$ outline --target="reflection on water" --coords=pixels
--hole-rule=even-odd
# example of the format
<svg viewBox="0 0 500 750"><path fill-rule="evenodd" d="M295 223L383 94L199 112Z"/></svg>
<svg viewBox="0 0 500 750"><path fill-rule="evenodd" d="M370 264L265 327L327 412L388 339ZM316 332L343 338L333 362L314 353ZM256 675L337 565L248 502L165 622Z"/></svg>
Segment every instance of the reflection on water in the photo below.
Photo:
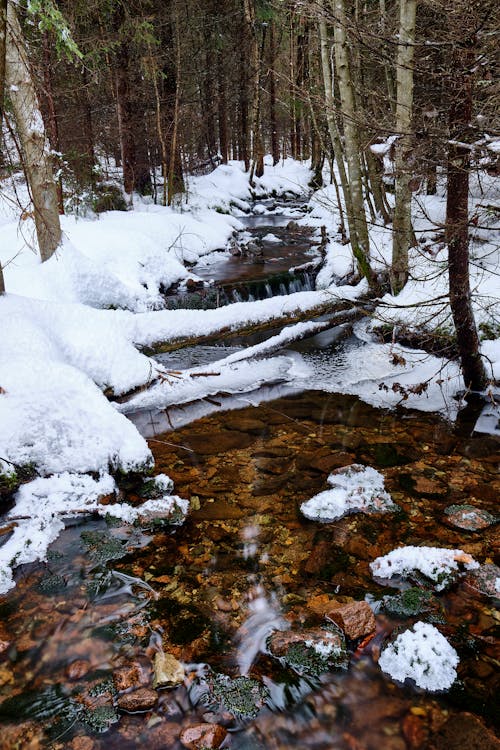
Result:
<svg viewBox="0 0 500 750"><path fill-rule="evenodd" d="M448 694L434 695L392 683L377 667L377 653L394 628L411 624L384 609L382 598L393 591L371 579L369 561L401 544L426 544L464 549L481 562L491 559L499 544L497 525L473 532L454 527L444 509L466 502L494 514L500 488L498 476L499 441L490 436L470 436L435 416L375 410L353 397L307 391L223 414L206 415L151 442L158 469L172 475L177 493L191 500L192 510L184 527L149 532L87 520L66 530L54 545L47 563L21 568L17 588L1 600L0 649L0 747L47 747L77 750L120 750L145 747L181 749L180 733L188 727L209 721L230 731L222 747L280 750L293 747L320 750L399 750L429 746L450 717L472 714L485 734L494 721L499 675L496 648L499 615L494 601L464 580L439 596L431 618L460 654L459 681ZM348 641L349 668L301 677L267 652L266 639L273 630L296 632L321 625L324 600L369 600L377 610L377 634L371 642ZM330 470L355 462L373 466L384 474L386 487L402 510L394 516L350 516L331 524L316 524L300 516L299 504L324 488ZM266 700L256 717L244 720L205 698L217 672L235 680L244 674L267 688ZM187 679L175 688L152 690L154 656L160 649L185 665ZM126 709L131 696L138 712Z"/></svg>

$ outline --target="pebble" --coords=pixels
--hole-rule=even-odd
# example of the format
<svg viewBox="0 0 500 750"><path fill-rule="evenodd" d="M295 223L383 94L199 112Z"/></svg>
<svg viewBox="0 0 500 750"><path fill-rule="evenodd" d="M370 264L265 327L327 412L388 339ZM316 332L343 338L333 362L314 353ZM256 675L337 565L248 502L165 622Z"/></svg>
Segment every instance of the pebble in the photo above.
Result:
<svg viewBox="0 0 500 750"><path fill-rule="evenodd" d="M158 697L156 691L146 688L140 688L119 696L118 701L118 705L120 709L131 713L148 711L152 709L156 704Z"/></svg>

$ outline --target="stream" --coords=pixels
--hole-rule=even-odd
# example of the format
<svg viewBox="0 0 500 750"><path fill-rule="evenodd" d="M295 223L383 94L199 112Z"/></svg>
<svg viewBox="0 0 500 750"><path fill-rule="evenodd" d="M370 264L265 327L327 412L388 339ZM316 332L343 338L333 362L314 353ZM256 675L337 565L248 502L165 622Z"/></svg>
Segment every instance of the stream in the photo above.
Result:
<svg viewBox="0 0 500 750"><path fill-rule="evenodd" d="M500 616L494 586L499 540L498 514L500 439L475 432L467 416L453 424L437 415L399 409L376 409L353 396L276 384L254 394L222 396L162 412L141 412L129 415L149 441L158 471L172 477L177 495L189 499L191 510L183 526L125 525L112 519L74 518L52 546L46 563L19 567L16 588L0 599L0 748L94 750L226 748L237 750L391 750L499 748L494 732L500 683L498 643ZM400 684L381 672L377 659L385 641L421 619L435 624L459 653L458 677L448 692L427 692L410 683ZM389 584L373 578L368 563L402 544L461 548L483 564L438 593L425 580L416 581L417 603L409 612L393 603L410 585L400 579ZM301 634L325 626L325 607L333 600L341 604L367 603L376 616L376 632L346 638L343 662L326 669L271 654L268 639L276 631ZM351 514L328 524L304 518L300 504L326 488L328 474L355 463L371 466L380 471L397 510L389 514ZM247 257L215 257L196 273L233 287L246 282L268 283L269 274L311 260L310 238L290 234L286 227L293 217L282 215L249 217L246 226L261 238L273 232L283 243L264 243L265 264L255 264ZM333 330L295 349L342 365L343 351L358 344ZM202 347L168 355L171 368L207 363L248 343L236 340L226 347ZM469 505L493 520L477 529L458 524L456 506ZM132 482L122 486L122 496L135 505L141 501ZM168 675L158 682L159 664Z"/></svg>

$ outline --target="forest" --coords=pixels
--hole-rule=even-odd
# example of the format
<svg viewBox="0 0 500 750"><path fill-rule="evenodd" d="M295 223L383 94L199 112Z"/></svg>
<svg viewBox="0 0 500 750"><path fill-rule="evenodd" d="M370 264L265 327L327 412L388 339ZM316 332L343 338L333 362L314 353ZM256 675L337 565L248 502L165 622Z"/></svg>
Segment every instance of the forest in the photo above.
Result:
<svg viewBox="0 0 500 750"><path fill-rule="evenodd" d="M498 682L497 628L500 585L498 526L500 420L500 164L499 7L488 0L0 0L0 725L0 748L95 750L136 748L370 750L498 748L494 703Z"/></svg>

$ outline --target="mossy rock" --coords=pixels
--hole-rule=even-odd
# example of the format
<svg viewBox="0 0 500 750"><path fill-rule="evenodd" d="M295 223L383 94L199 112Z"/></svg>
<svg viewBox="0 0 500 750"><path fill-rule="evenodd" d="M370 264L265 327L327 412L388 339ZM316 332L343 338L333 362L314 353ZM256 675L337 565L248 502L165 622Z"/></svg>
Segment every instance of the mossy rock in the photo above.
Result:
<svg viewBox="0 0 500 750"><path fill-rule="evenodd" d="M266 646L271 656L277 659L283 666L292 670L300 676L316 677L333 669L346 668L347 664L347 654L344 635L339 628L326 626L321 628L314 628L300 632L284 631L276 631L267 638Z"/></svg>
<svg viewBox="0 0 500 750"><path fill-rule="evenodd" d="M125 543L103 532L97 531L83 531L80 536L83 543L92 559L97 563L102 565L112 560L119 559L127 554Z"/></svg>
<svg viewBox="0 0 500 750"><path fill-rule="evenodd" d="M42 594L48 596L56 595L61 593L66 589L67 583L65 578L58 574L49 574L42 577L37 586L38 591Z"/></svg>
<svg viewBox="0 0 500 750"><path fill-rule="evenodd" d="M203 699L207 705L216 707L221 706L238 719L250 719L255 718L269 697L269 691L263 684L254 679L242 676L233 679L226 675L218 673L214 675L208 683Z"/></svg>
<svg viewBox="0 0 500 750"><path fill-rule="evenodd" d="M386 597L384 600L384 609L392 616L400 618L407 618L421 615L437 608L438 604L437 601L430 591L425 590L418 587L412 587L393 596Z"/></svg>

